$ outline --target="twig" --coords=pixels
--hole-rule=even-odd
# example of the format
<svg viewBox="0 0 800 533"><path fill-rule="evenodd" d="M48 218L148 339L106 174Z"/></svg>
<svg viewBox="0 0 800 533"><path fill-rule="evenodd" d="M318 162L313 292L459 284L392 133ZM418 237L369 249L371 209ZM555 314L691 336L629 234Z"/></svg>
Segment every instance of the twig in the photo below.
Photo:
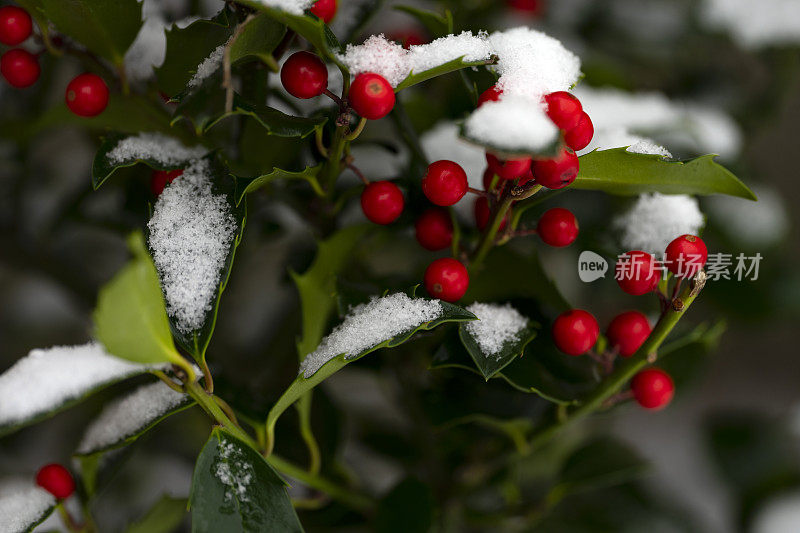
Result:
<svg viewBox="0 0 800 533"><path fill-rule="evenodd" d="M349 161L346 162L346 167L353 171L357 175L364 185L369 185L370 181L366 177L358 168Z"/></svg>

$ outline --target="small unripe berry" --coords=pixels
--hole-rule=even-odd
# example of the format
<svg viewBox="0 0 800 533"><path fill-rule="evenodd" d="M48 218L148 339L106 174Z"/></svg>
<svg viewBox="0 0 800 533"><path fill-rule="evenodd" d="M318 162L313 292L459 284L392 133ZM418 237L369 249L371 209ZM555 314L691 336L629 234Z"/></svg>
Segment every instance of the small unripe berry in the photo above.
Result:
<svg viewBox="0 0 800 533"><path fill-rule="evenodd" d="M22 49L12 49L3 54L0 58L0 72L9 84L16 88L23 88L31 86L38 80L41 70L36 56Z"/></svg>
<svg viewBox="0 0 800 533"><path fill-rule="evenodd" d="M103 79L96 75L91 73L84 73L73 79L67 86L65 97L66 103L69 109L77 115L84 117L92 117L98 115L103 112L108 104L109 98L109 90Z"/></svg>
<svg viewBox="0 0 800 533"><path fill-rule="evenodd" d="M452 258L442 258L434 261L428 266L425 272L424 277L425 288L433 297L450 302L454 302L463 297L467 290L469 283L469 276L467 270L462 263Z"/></svg>
<svg viewBox="0 0 800 533"><path fill-rule="evenodd" d="M0 43L10 46L15 46L25 41L32 34L32 21L30 16L26 10L15 6L4 6L0 8Z"/></svg>
<svg viewBox="0 0 800 533"><path fill-rule="evenodd" d="M372 120L376 120L382 118L392 111L395 104L395 94L393 88L386 79L376 73L363 73L356 76L349 90L349 102L355 112L362 117Z"/></svg>
<svg viewBox="0 0 800 533"><path fill-rule="evenodd" d="M428 250L435 251L444 249L450 246L452 242L454 228L450 214L447 210L439 207L432 207L423 212L417 220L415 224L415 229L416 237L421 246Z"/></svg>
<svg viewBox="0 0 800 533"><path fill-rule="evenodd" d="M478 98L478 107L489 101L498 101L504 90L499 89L497 85L493 85L493 86L484 91Z"/></svg>
<svg viewBox="0 0 800 533"><path fill-rule="evenodd" d="M640 348L651 332L652 328L646 316L638 311L628 311L622 313L615 317L609 325L606 333L610 347L617 350L620 356L625 357L630 357Z"/></svg>
<svg viewBox="0 0 800 533"><path fill-rule="evenodd" d="M578 235L579 230L578 225L578 221L572 212L563 208L552 208L544 213L540 218L537 225L537 232L543 242L551 246L558 247L564 247L574 242Z"/></svg>
<svg viewBox="0 0 800 533"><path fill-rule="evenodd" d="M507 180L512 180L526 176L531 168L532 159L527 157L517 159L501 160L492 154L487 152L486 159L490 169L502 179Z"/></svg>
<svg viewBox="0 0 800 533"><path fill-rule="evenodd" d="M680 277L693 277L701 270L707 261L708 255L708 251L704 241L699 237L687 234L674 239L667 247L665 253L665 259L666 265L669 271Z"/></svg>
<svg viewBox="0 0 800 533"><path fill-rule="evenodd" d="M468 179L466 174L462 167L453 161L445 160L440 160L430 164L425 175L422 180L421 186L426 197L433 203L440 206L450 206L456 203L466 194L468 187Z"/></svg>
<svg viewBox="0 0 800 533"><path fill-rule="evenodd" d="M36 483L49 492L56 498L60 500L66 499L74 493L75 489L75 483L73 477L66 468L59 464L49 464L42 467L36 475Z"/></svg>
<svg viewBox="0 0 800 533"><path fill-rule="evenodd" d="M593 347L599 336L599 326L597 321L591 313L578 309L574 309L565 312L558 316L552 325L552 337L559 350L568 355L577 356L584 354Z"/></svg>
<svg viewBox="0 0 800 533"><path fill-rule="evenodd" d="M151 174L151 181L150 183L151 191L154 197L158 197L163 191L166 185L170 183L175 179L183 174L184 170L182 169L178 169L167 171L154 170Z"/></svg>
<svg viewBox="0 0 800 533"><path fill-rule="evenodd" d="M656 410L663 408L672 400L674 393L674 383L671 377L663 370L656 368L649 368L641 371L635 375L631 382L631 387L635 400L644 408Z"/></svg>
<svg viewBox="0 0 800 533"><path fill-rule="evenodd" d="M317 0L314 5L310 9L311 13L312 13L321 19L327 24L335 17L337 10L337 0Z"/></svg>
<svg viewBox="0 0 800 533"><path fill-rule="evenodd" d="M489 222L491 215L488 199L484 196L479 196L476 200L474 206L474 214L477 228L482 231L486 228ZM507 226L510 210L509 210L500 225L499 230L502 231Z"/></svg>
<svg viewBox="0 0 800 533"><path fill-rule="evenodd" d="M561 189L571 184L575 179L579 171L579 162L578 158L572 150L564 148L559 155L551 159L534 159L532 165L532 170L534 177L538 183L550 189Z"/></svg>
<svg viewBox="0 0 800 533"><path fill-rule="evenodd" d="M582 105L576 97L565 91L558 91L549 94L544 97L545 102L547 105L547 114L557 127L562 130L568 131L577 125L581 117Z"/></svg>
<svg viewBox="0 0 800 533"><path fill-rule="evenodd" d="M295 52L286 62L281 69L281 82L288 93L298 98L309 99L321 95L328 86L328 70L318 56L306 51Z"/></svg>
<svg viewBox="0 0 800 533"><path fill-rule="evenodd" d="M401 214L404 208L404 198L402 193L396 185L388 181L380 181L371 183L365 187L361 197L361 201L362 209L366 217L371 221L377 224L386 225L395 221Z"/></svg>
<svg viewBox="0 0 800 533"><path fill-rule="evenodd" d="M650 254L643 251L636 250L625 253L616 264L616 279L621 289L625 292L632 295L642 295L651 292L655 290L661 278L661 271L654 257Z"/></svg>
<svg viewBox="0 0 800 533"><path fill-rule="evenodd" d="M592 139L594 134L594 128L591 119L587 113L582 112L578 124L566 132L564 138L567 145L571 148L576 151L580 150L588 146Z"/></svg>

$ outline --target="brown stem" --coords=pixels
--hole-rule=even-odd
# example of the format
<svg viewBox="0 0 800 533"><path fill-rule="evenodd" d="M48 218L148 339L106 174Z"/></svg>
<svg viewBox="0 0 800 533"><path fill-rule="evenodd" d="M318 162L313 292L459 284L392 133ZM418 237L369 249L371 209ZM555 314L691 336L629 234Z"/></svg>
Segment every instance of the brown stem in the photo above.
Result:
<svg viewBox="0 0 800 533"><path fill-rule="evenodd" d="M370 181L366 177L351 161L346 162L346 167L353 171L357 175L364 185L369 185Z"/></svg>

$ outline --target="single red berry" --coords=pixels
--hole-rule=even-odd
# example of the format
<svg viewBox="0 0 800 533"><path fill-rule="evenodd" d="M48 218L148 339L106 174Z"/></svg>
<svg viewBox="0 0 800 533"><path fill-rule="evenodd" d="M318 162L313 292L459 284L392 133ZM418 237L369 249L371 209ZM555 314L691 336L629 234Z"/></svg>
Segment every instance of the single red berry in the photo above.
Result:
<svg viewBox="0 0 800 533"><path fill-rule="evenodd" d="M422 189L426 197L433 203L440 206L450 206L456 203L466 194L468 187L468 179L466 174L462 167L453 161L445 160L440 160L430 164L425 175L422 180Z"/></svg>
<svg viewBox="0 0 800 533"><path fill-rule="evenodd" d="M580 101L573 95L565 91L558 91L549 94L544 97L547 107L547 114L559 129L569 131L578 124L583 110Z"/></svg>
<svg viewBox="0 0 800 533"><path fill-rule="evenodd" d="M639 349L651 332L652 328L649 321L645 315L638 311L628 311L620 314L613 319L609 325L606 333L610 346L618 351L619 355L623 357L630 357Z"/></svg>
<svg viewBox="0 0 800 533"><path fill-rule="evenodd" d="M104 111L108 104L109 98L109 91L108 87L102 78L92 73L84 73L73 79L67 86L65 97L66 103L69 109L77 115L84 117L92 117L98 115Z"/></svg>
<svg viewBox="0 0 800 533"><path fill-rule="evenodd" d="M643 251L635 250L627 253L620 257L616 265L616 270L615 277L621 289L625 292L632 295L642 295L651 292L655 290L661 278L661 270L654 257L650 254Z"/></svg>
<svg viewBox="0 0 800 533"><path fill-rule="evenodd" d="M75 483L73 478L69 471L63 466L59 464L49 464L42 467L36 475L36 483L49 492L59 500L65 499L72 495L75 489Z"/></svg>
<svg viewBox="0 0 800 533"><path fill-rule="evenodd" d="M183 174L184 170L182 169L178 169L174 170L164 171L156 170L152 171L150 185L153 196L158 197L163 191L166 185L170 183L175 179Z"/></svg>
<svg viewBox="0 0 800 533"><path fill-rule="evenodd" d="M582 355L594 346L599 336L599 326L597 321L591 313L578 309L574 309L565 312L558 316L552 325L552 335L557 348L564 353L575 356Z"/></svg>
<svg viewBox="0 0 800 533"><path fill-rule="evenodd" d="M551 246L558 247L564 247L574 242L578 235L579 229L577 219L571 211L563 208L552 208L544 213L540 218L537 225L537 232L543 242Z"/></svg>
<svg viewBox="0 0 800 533"><path fill-rule="evenodd" d="M318 56L306 51L295 52L286 62L281 69L281 82L288 93L298 98L309 99L321 95L328 86L328 70Z"/></svg>
<svg viewBox="0 0 800 533"><path fill-rule="evenodd" d="M0 8L0 43L10 46L15 46L25 41L32 34L32 21L30 16L26 10L15 6L4 6Z"/></svg>
<svg viewBox="0 0 800 533"><path fill-rule="evenodd" d="M669 271L680 277L692 277L698 273L703 267L707 261L708 255L708 251L704 241L699 237L687 234L674 239L667 247L665 253L665 259L666 265Z"/></svg>
<svg viewBox="0 0 800 533"><path fill-rule="evenodd" d="M534 159L532 165L533 175L538 183L550 189L561 189L571 184L575 179L579 171L579 162L578 158L574 152L568 148L564 148L559 155L551 159Z"/></svg>
<svg viewBox="0 0 800 533"><path fill-rule="evenodd" d="M531 167L532 159L527 157L517 159L501 160L494 155L487 152L486 159L490 169L502 179L507 180L512 180L526 176Z"/></svg>
<svg viewBox="0 0 800 533"><path fill-rule="evenodd" d="M317 0L314 5L310 9L311 13L312 13L321 19L327 24L335 17L337 10L337 0Z"/></svg>
<svg viewBox="0 0 800 533"><path fill-rule="evenodd" d="M574 150L580 150L586 147L592 140L594 133L594 128L591 119L587 113L582 112L579 121L574 127L567 131L564 138L567 145Z"/></svg>
<svg viewBox="0 0 800 533"><path fill-rule="evenodd" d="M631 388L635 399L642 407L655 410L663 408L672 400L674 393L674 383L671 377L664 371L658 368L649 368L641 371L635 375L631 382Z"/></svg>
<svg viewBox="0 0 800 533"><path fill-rule="evenodd" d="M416 237L421 246L428 250L435 251L447 248L451 245L454 230L451 216L447 210L439 207L432 207L423 212L417 220L415 224Z"/></svg>
<svg viewBox="0 0 800 533"><path fill-rule="evenodd" d="M469 276L467 270L462 263L452 258L441 258L432 262L427 268L424 275L424 281L426 289L433 297L450 302L454 302L463 297L467 290L469 283Z"/></svg>
<svg viewBox="0 0 800 533"><path fill-rule="evenodd" d="M489 222L491 214L488 199L484 196L479 196L476 200L474 206L474 214L477 228L482 231L485 229ZM508 222L510 211L509 211L504 218L500 225L499 230L502 231L506 226Z"/></svg>
<svg viewBox="0 0 800 533"><path fill-rule="evenodd" d="M486 90L479 96L478 101L478 107L489 101L498 101L503 92L497 85L493 85L493 86Z"/></svg>
<svg viewBox="0 0 800 533"><path fill-rule="evenodd" d="M362 194L361 199L362 210L367 218L371 221L377 224L386 225L395 221L401 214L404 208L404 198L402 193L398 187L393 182L386 181L373 182L366 186Z"/></svg>
<svg viewBox="0 0 800 533"><path fill-rule="evenodd" d="M395 94L393 88L386 79L376 73L363 73L356 76L349 90L349 100L350 104L357 114L370 120L376 120L382 118L392 111L395 104Z"/></svg>
<svg viewBox="0 0 800 533"><path fill-rule="evenodd" d="M508 0L508 4L511 8L528 15L535 16L540 15L544 7L544 0Z"/></svg>
<svg viewBox="0 0 800 533"><path fill-rule="evenodd" d="M0 58L0 72L9 84L16 88L23 88L31 86L38 80L41 70L36 56L22 49L12 49L3 54Z"/></svg>

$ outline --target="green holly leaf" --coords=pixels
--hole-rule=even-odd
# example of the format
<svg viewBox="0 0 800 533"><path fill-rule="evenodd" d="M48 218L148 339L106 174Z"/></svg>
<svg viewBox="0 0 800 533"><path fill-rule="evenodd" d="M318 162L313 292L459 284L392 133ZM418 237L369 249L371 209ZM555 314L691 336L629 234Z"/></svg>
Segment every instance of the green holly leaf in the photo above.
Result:
<svg viewBox="0 0 800 533"><path fill-rule="evenodd" d="M156 503L142 518L129 526L125 533L171 533L177 530L186 515L188 501L184 498L174 498L165 494Z"/></svg>
<svg viewBox="0 0 800 533"><path fill-rule="evenodd" d="M254 178L250 178L236 177L236 194L237 202L241 202L246 195L268 185L277 180L303 180L308 182L319 196L325 195L318 181L317 176L322 168L322 164L312 167L307 167L301 171L288 171L277 168L273 168L271 172Z"/></svg>
<svg viewBox="0 0 800 533"><path fill-rule="evenodd" d="M617 195L630 195L654 192L669 194L687 194L700 195L723 194L753 200L757 199L754 193L732 173L714 161L715 155L706 155L687 161L669 161L658 155L632 153L623 148L616 148L610 150L594 151L580 157L580 170L577 178L570 187L578 189L598 190Z"/></svg>
<svg viewBox="0 0 800 533"><path fill-rule="evenodd" d="M129 248L135 257L114 278L100 290L97 306L93 314L96 338L104 345L109 352L121 358L140 363L172 363L184 361L175 349L155 267L145 247L141 233L135 233L128 238Z"/></svg>
<svg viewBox="0 0 800 533"><path fill-rule="evenodd" d="M260 60L274 72L278 72L278 66L272 54L275 49L285 36L287 27L265 14L260 14L245 24L236 39L231 46L230 55L232 64L252 59Z"/></svg>
<svg viewBox="0 0 800 533"><path fill-rule="evenodd" d="M471 61L466 61L462 58L455 59L431 69L420 72L412 72L395 88L395 92L397 92L436 77L452 72L467 68L489 65L496 63L496 58L491 58L487 60Z"/></svg>
<svg viewBox="0 0 800 533"><path fill-rule="evenodd" d="M192 521L192 531L196 533L241 532L303 532L302 527L289 499L285 483L260 454L222 428L215 428L198 457L194 472L189 502Z"/></svg>
<svg viewBox="0 0 800 533"><path fill-rule="evenodd" d="M445 10L444 15L431 11L403 5L394 7L393 9L407 13L419 21L435 37L443 37L453 32L453 16L451 10Z"/></svg>
<svg viewBox="0 0 800 533"><path fill-rule="evenodd" d="M621 442L607 437L601 437L582 446L566 459L559 476L559 483L553 490L559 497L584 491L602 489L626 483L638 477L646 471L648 465L633 449Z"/></svg>
<svg viewBox="0 0 800 533"><path fill-rule="evenodd" d="M476 367L487 381L493 377L517 358L522 356L525 348L536 336L539 325L529 320L527 327L518 333L516 340L510 340L505 343L499 352L491 355L484 352L475 336L470 331L469 323L463 323L459 325L459 337L462 344L472 359Z"/></svg>

